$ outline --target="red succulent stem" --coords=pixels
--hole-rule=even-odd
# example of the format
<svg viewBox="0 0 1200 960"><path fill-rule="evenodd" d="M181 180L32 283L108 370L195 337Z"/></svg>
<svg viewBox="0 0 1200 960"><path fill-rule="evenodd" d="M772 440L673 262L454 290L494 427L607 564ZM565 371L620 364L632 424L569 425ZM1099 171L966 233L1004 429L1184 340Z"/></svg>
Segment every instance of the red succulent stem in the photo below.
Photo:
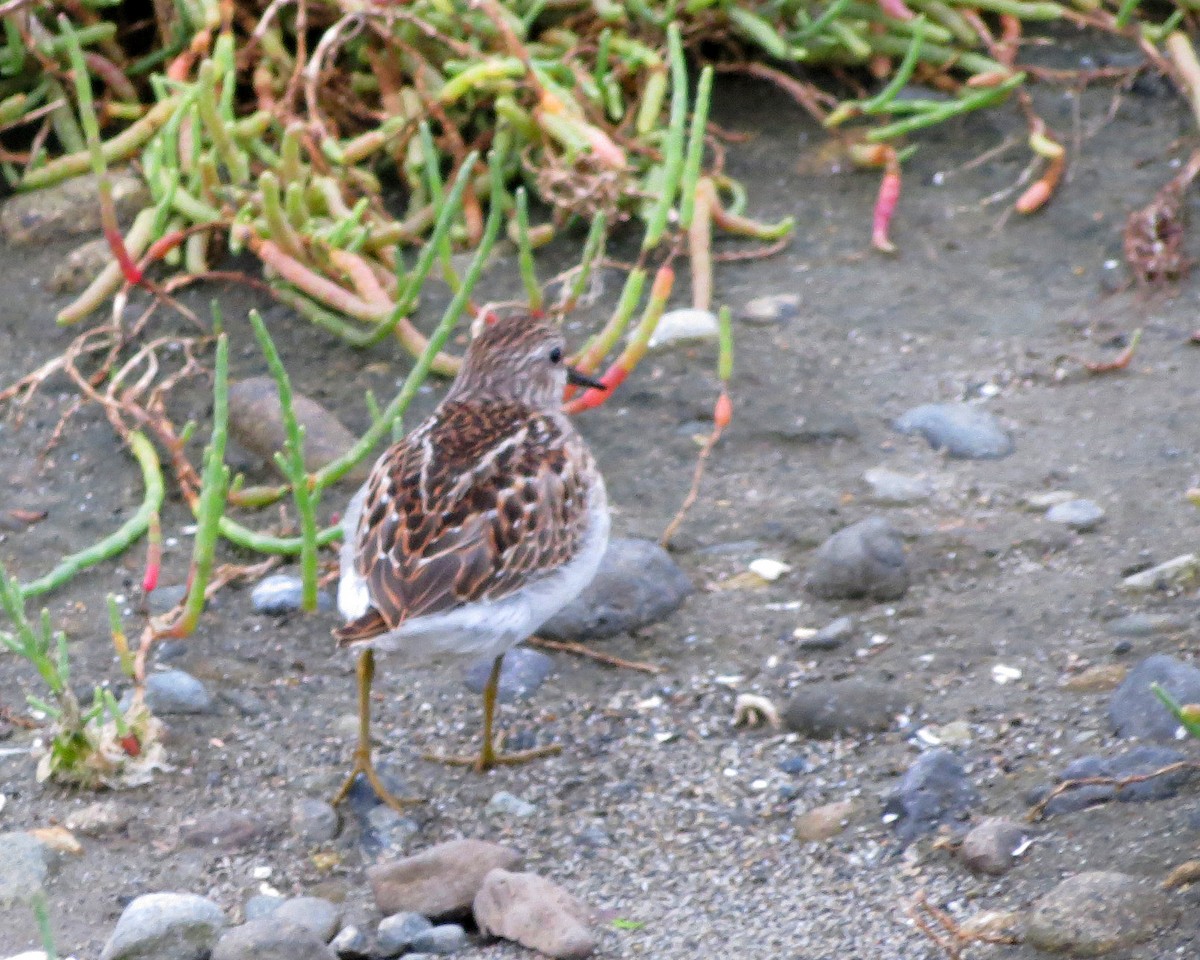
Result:
<svg viewBox="0 0 1200 960"><path fill-rule="evenodd" d="M162 535L160 518L158 512L153 512L150 517L148 532L147 559L142 588L145 593L149 593L156 589L160 574L162 554Z"/></svg>
<svg viewBox="0 0 1200 960"><path fill-rule="evenodd" d="M872 245L875 249L889 253L894 252L896 248L890 239L890 226L901 192L901 179L900 166L893 150L889 153L873 213L872 230Z"/></svg>

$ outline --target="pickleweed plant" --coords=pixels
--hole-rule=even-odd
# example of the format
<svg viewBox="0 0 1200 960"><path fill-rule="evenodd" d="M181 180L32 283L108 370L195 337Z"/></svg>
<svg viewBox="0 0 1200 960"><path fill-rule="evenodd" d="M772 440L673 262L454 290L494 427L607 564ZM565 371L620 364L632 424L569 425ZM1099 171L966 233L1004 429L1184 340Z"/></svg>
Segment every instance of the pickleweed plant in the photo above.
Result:
<svg viewBox="0 0 1200 960"><path fill-rule="evenodd" d="M71 672L66 635L52 627L48 610L43 609L37 625L31 624L25 613L25 601L20 587L0 563L0 604L14 628L12 633L0 632L0 642L10 651L26 660L36 671L47 689L46 696L27 695L28 703L50 721L49 739L38 748L37 780L51 779L80 786L120 788L147 782L155 769L166 769L162 759L161 723L150 713L138 688L125 704L119 704L109 689L95 686L91 703L85 708L71 686Z"/></svg>

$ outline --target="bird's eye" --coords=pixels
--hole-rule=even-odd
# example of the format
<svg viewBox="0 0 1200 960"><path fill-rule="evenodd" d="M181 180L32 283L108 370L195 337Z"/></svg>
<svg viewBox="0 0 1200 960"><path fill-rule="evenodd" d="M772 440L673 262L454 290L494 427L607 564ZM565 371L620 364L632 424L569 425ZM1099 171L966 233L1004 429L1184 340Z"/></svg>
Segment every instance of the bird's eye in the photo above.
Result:
<svg viewBox="0 0 1200 960"><path fill-rule="evenodd" d="M556 364L562 361L563 357L563 352L561 348L556 346L557 347L552 348L549 354L549 359L551 362Z"/></svg>

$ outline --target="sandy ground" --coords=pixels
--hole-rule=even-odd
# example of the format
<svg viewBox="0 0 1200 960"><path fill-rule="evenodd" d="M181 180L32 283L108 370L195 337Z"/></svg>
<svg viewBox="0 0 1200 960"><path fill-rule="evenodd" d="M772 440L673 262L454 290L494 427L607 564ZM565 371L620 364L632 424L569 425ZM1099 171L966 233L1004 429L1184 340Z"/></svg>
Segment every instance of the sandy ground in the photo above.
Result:
<svg viewBox="0 0 1200 960"><path fill-rule="evenodd" d="M1105 867L1157 879L1196 851L1200 806L1194 788L1169 801L1100 808L1051 820L1010 875L981 881L925 839L902 853L879 816L880 802L919 753L915 729L966 720L972 739L959 750L983 799L976 814L1024 815L1027 789L1048 781L1074 756L1117 749L1105 716L1106 693L1069 692L1060 683L1087 665L1130 664L1155 651L1195 657L1196 598L1191 592L1130 600L1116 589L1124 569L1194 549L1198 516L1181 494L1196 482L1196 281L1166 291L1105 293L1125 276L1117 261L1124 217L1168 178L1191 120L1172 98L1131 96L1085 146L1053 204L1037 217L1001 223L1004 206L980 201L1014 182L1027 158L1022 146L969 170L962 164L1022 129L1015 110L940 127L907 167L892 259L866 251L874 176L797 174L796 164L823 136L763 87L732 85L721 96L722 122L759 133L730 152L730 172L751 184L752 213L797 218L796 240L776 258L718 267L716 298L737 308L765 294L798 294L798 316L773 325L738 324L734 423L717 453L675 555L699 589L669 621L601 644L604 651L662 665L655 678L557 654L555 673L531 702L503 709L502 721L565 744L560 758L482 776L421 761L423 750L458 747L476 735L479 706L454 669L381 673L377 713L382 757L428 803L407 850L463 834L498 840L525 850L527 862L603 911L601 957L942 958L904 912L921 891L960 919L985 908L1021 910L1067 874ZM253 692L262 708L246 717L226 703L216 715L170 719L172 772L115 799L127 810L128 829L62 861L48 889L60 948L94 958L127 900L163 889L204 893L237 916L267 866L275 889L343 898L351 918L372 918L358 827L351 821L319 864L286 827L293 802L329 793L349 758L354 666L328 640L333 614L276 621L251 612L248 590L226 590L176 663L216 687ZM710 348L690 348L651 358L613 401L580 421L606 473L618 534L657 537L682 499L714 393ZM0 556L27 577L126 518L141 495L136 475L100 416L88 410L46 465L37 456L71 394L56 381L35 400L23 424L0 424L6 458L0 505L49 509L49 519L25 532L4 534ZM871 737L823 742L731 727L733 697L750 690L783 702L798 683L851 676L890 683L913 703L908 724ZM818 602L801 588L813 547L838 528L881 512L905 533L915 580L895 603ZM276 310L270 315L296 384L358 430L365 426L364 389L388 397L404 368L391 348L356 354ZM13 252L0 260L0 362L5 383L61 350L72 334L54 328L45 279L68 246ZM136 621L140 551L84 575L47 599L53 617L68 630L78 682L118 681L104 625L104 593L123 593ZM1016 453L1000 461L952 461L889 427L910 406L979 397L1014 432ZM30 759L2 756L3 830L49 825L96 798L35 783ZM1096 533L1063 533L1020 506L1024 493L1067 488L1100 503L1108 517ZM244 812L263 834L228 851L198 850L179 841L182 822L229 808ZM877 507L865 499L862 472L877 465L932 479L938 492L915 507ZM863 813L839 838L805 845L793 836L797 813L845 797L862 797ZM1042 93L1047 120L1062 131L1099 127L1110 95ZM1105 622L1135 608L1182 616L1183 630L1134 639L1122 655ZM223 291L238 376L263 372L243 311L255 302L243 291ZM859 622L855 638L833 652L797 651L791 632L847 613ZM1197 893L1182 892L1183 924L1130 957L1184 956L1198 940ZM164 583L181 581L191 546L177 502L168 511ZM1122 374L1088 377L1071 358L1112 359L1134 327L1145 331L1134 365ZM793 565L793 572L763 590L719 586L764 555ZM24 664L0 655L0 703L17 711L35 679ZM0 953L36 945L31 916L0 909ZM529 820L486 817L483 806L500 789L536 805ZM972 947L969 956L1033 957L1030 948ZM463 957L518 957L524 950L492 944ZM991 677L997 663L1020 669L1021 680L1001 687ZM815 442L795 425L806 423L849 435ZM580 325L605 314L617 291L609 289ZM1 746L27 745L32 734L15 729ZM180 396L207 417L202 390Z"/></svg>

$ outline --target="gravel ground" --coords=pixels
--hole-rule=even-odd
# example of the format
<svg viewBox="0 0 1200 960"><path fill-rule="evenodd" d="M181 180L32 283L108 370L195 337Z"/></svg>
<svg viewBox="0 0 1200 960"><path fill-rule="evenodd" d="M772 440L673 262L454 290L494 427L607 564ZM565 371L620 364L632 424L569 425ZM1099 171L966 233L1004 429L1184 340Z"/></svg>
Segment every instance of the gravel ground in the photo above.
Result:
<svg viewBox="0 0 1200 960"><path fill-rule="evenodd" d="M733 85L722 94L722 123L764 132L730 151L731 173L750 182L754 213L797 216L797 240L779 257L718 267L717 298L740 309L759 296L798 296L796 315L767 323L739 322L734 424L713 458L700 500L677 540L675 556L698 591L667 621L596 644L597 650L662 666L656 677L555 653L553 675L528 701L502 708L504 726L565 747L561 757L482 776L422 761L423 751L475 744L480 708L454 667L397 674L382 663L376 708L382 759L425 803L385 857L462 835L495 840L525 851L528 867L557 881L600 911L600 957L944 958L905 912L919 894L960 920L988 909L1020 912L1072 873L1109 868L1157 882L1196 851L1200 813L1195 783L1166 800L1095 807L1033 825L1034 842L1006 876L974 877L930 833L901 849L883 803L934 735L956 750L978 795L966 817L1025 816L1029 794L1079 756L1120 752L1105 709L1120 672L1155 652L1195 660L1198 605L1193 587L1132 595L1119 590L1125 574L1195 548L1197 516L1181 495L1196 482L1196 287L1112 293L1124 217L1169 177L1191 119L1171 98L1131 96L1093 137L1045 213L995 229L1003 207L979 202L1014 181L1026 159L1020 148L970 170L961 164L1021 129L1016 115L991 115L938 129L908 168L895 233L902 254L892 260L865 252L875 178L797 174L795 160L822 137L763 87ZM217 694L216 713L169 717L171 771L140 790L114 795L122 828L62 857L46 887L61 948L94 958L130 897L168 889L209 895L233 918L262 886L342 900L349 918L376 922L362 869L375 858L352 811L338 837L314 850L287 826L295 801L329 796L346 768L352 737L353 663L331 649L332 614L274 618L253 613L248 589L227 589L190 642L162 653ZM0 556L26 577L117 524L141 497L134 474L99 415L86 411L46 463L37 457L71 395L55 380L34 399L23 421L0 424L7 463L0 505L50 510L44 523L3 535ZM686 347L652 357L612 403L581 420L608 479L617 534L656 538L682 499L714 393L708 347ZM782 710L799 689L848 677L885 685L908 706L885 730L815 741L795 732L733 727L736 695L760 693ZM365 426L364 389L388 396L399 373L388 350L353 354L275 310L270 314L296 384L356 431ZM819 599L803 588L826 536L876 514L898 529L912 586L894 601ZM44 280L69 244L23 251L0 260L0 355L6 383L64 347ZM116 678L103 617L106 591L133 597L142 557L131 555L80 578L47 600L53 617L69 631L78 681ZM890 425L917 405L965 401L991 413L1016 447L1003 459L955 460ZM25 729L3 729L0 831L49 826L97 798L34 782ZM1200 937L1195 889L1170 894L1184 919L1154 940L1114 957L1191 956ZM1105 518L1084 533L1029 510L1027 496L1065 490L1096 502ZM846 830L830 840L798 841L795 821L805 810L854 797L861 801ZM898 506L877 503L862 474L878 466L927 482L929 494ZM243 316L249 294L224 292L238 377L263 373ZM181 582L190 546L177 503L166 516L165 584ZM27 910L0 907L0 952L14 953L37 943ZM34 681L23 664L0 655L0 704L17 711ZM1091 377L1074 358L1112 359L1135 327L1145 335L1129 371ZM846 614L855 619L851 637L832 649L802 648L794 630L821 627ZM503 789L535 806L530 818L485 814L488 799ZM1069 131L1075 104L1052 90L1040 102L1050 123ZM742 577L751 561L766 557L793 568L769 585ZM217 846L192 844L188 822L214 816L224 827ZM1090 131L1108 108L1107 92L1084 96L1078 116ZM459 955L482 960L530 955L514 945L486 944ZM1035 957L1034 948L972 945L967 956ZM1119 634L1114 620L1142 613L1145 631ZM602 315L616 293L611 288L582 320ZM179 395L203 419L202 390ZM1066 683L1100 666L1109 680Z"/></svg>

